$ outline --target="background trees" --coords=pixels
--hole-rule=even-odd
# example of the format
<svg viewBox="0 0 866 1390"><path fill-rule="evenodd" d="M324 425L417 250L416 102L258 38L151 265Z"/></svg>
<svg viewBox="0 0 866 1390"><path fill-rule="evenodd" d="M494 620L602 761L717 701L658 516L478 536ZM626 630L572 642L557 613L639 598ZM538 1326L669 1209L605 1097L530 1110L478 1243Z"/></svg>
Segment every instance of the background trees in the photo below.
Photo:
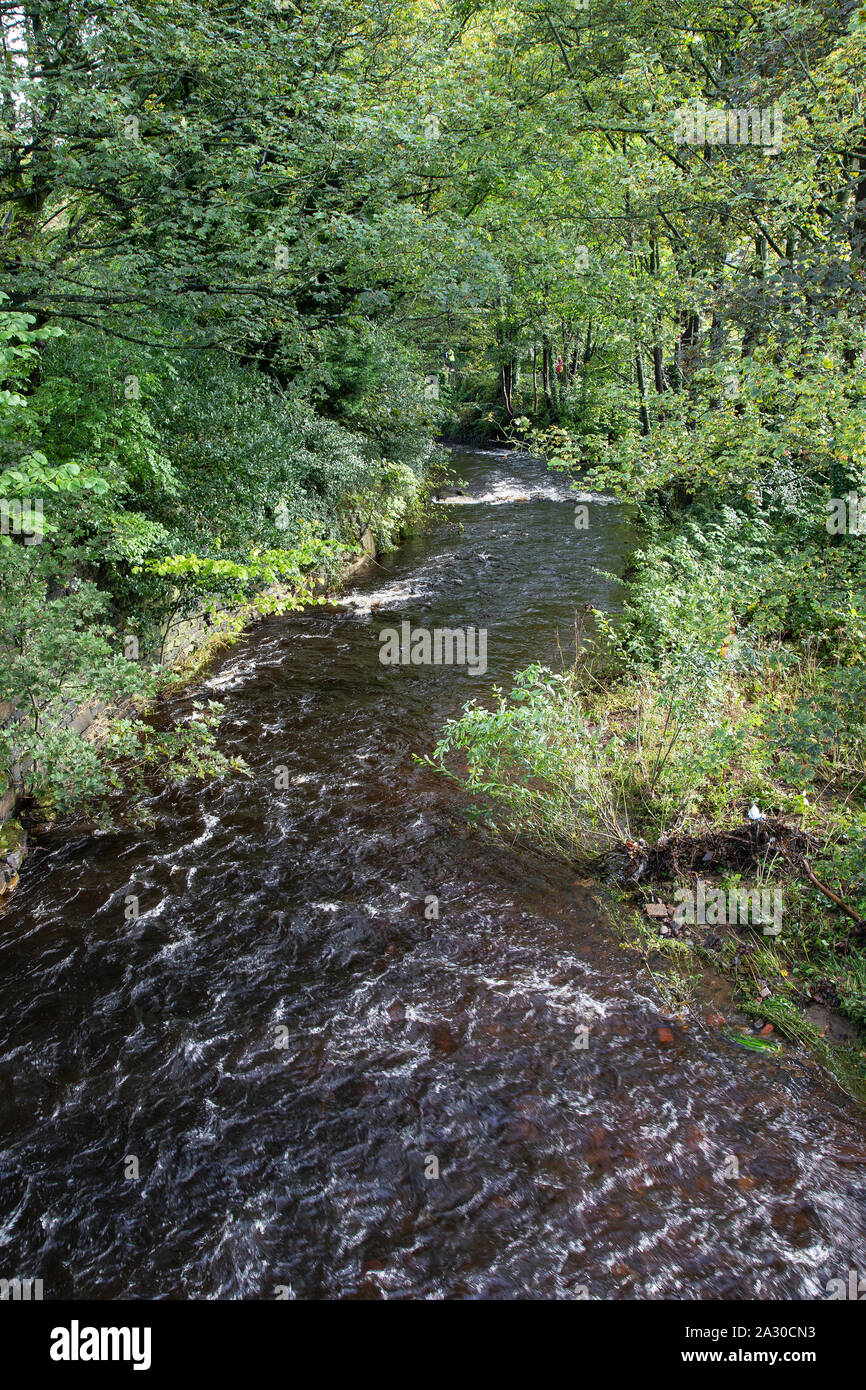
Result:
<svg viewBox="0 0 866 1390"><path fill-rule="evenodd" d="M110 629L132 626L153 651L178 603L178 576L190 595L259 586L280 553L312 559L324 546L355 542L372 496L383 529L413 492L438 428L481 436L535 432L539 446L638 500L666 508L754 505L755 489L777 510L811 501L813 512L789 524L820 528L820 499L859 485L863 452L863 263L866 233L862 91L864 25L855 4L721 0L507 0L45 0L27 5L0 0L2 38L0 236L5 392L0 403L0 497L45 499L44 545L0 536L0 585L11 609L21 573L69 603L85 580L104 596ZM776 113L776 152L712 135L702 144L678 143L684 107Z"/></svg>

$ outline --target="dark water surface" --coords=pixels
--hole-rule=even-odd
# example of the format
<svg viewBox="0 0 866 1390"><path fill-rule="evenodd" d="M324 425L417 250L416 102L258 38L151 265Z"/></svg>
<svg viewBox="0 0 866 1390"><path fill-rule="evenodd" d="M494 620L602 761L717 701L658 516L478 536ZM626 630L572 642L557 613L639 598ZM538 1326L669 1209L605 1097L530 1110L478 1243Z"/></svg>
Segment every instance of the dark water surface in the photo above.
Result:
<svg viewBox="0 0 866 1390"><path fill-rule="evenodd" d="M556 660L556 628L566 649L576 606L615 604L615 587L592 570L621 568L630 538L620 507L590 502L590 531L575 531L568 489L533 461L475 453L456 456L473 498L444 512L441 527L412 541L358 584L342 607L266 621L230 652L176 708L187 713L194 694L226 703L223 745L247 758L255 779L166 792L154 800L155 829L48 841L31 859L13 905L0 920L0 1277L43 1278L46 1298L269 1298L282 1287L298 1298L575 1298L766 1298L825 1297L825 1281L866 1265L866 1167L840 1160L866 1156L863 1123L853 1105L792 1050L780 1061L748 1053L700 1023L661 1044L662 1003L632 957L617 948L592 893L563 867L487 844L456 817L457 792L411 758L431 748L444 718L530 660ZM489 668L483 679L447 668L381 666L377 633L405 618L425 627L486 626ZM126 895L140 898L140 919L124 920ZM424 919L426 896L440 897L439 921ZM591 1027L588 1051L571 1046L580 1025Z"/></svg>

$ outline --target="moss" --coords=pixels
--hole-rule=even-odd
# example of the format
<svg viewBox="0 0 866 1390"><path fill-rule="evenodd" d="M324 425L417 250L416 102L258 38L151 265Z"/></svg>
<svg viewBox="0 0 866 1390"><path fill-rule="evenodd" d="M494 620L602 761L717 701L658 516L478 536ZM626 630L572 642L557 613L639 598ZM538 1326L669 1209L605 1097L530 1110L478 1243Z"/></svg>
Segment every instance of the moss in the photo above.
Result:
<svg viewBox="0 0 866 1390"><path fill-rule="evenodd" d="M0 827L0 859L26 846L26 832L17 820L10 820Z"/></svg>

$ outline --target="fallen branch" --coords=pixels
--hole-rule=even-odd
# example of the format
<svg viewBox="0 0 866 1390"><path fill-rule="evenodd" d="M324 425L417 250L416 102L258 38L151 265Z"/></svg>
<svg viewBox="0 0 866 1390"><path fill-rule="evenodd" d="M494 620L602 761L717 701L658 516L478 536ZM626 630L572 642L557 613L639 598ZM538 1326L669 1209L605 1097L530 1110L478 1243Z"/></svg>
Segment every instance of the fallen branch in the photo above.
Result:
<svg viewBox="0 0 866 1390"><path fill-rule="evenodd" d="M804 857L802 866L810 882L823 894L829 899L856 924L860 932L866 931L866 921L853 909L849 906L815 876L808 862Z"/></svg>

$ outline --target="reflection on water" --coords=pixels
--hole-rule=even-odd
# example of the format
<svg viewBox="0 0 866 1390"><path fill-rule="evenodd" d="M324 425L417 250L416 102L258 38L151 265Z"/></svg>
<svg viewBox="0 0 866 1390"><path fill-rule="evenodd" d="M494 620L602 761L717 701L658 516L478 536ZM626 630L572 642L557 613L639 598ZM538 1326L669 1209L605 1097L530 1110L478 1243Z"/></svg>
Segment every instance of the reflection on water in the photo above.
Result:
<svg viewBox="0 0 866 1390"><path fill-rule="evenodd" d="M866 1153L855 1108L791 1051L780 1060L749 1054L699 1022L662 1045L660 1004L651 984L613 943L591 889L552 863L488 844L455 817L458 793L412 758L432 747L444 718L530 661L557 661L557 628L565 651L576 605L613 606L616 587L594 572L622 567L629 529L618 505L589 498L590 529L574 529L572 493L534 461L468 452L455 461L472 499L444 509L441 524L377 567L335 606L261 624L176 706L183 713L203 693L225 701L224 746L248 759L255 780L164 792L153 799L156 829L50 840L36 854L0 930L0 1276L42 1277L46 1297L273 1298L281 1285L299 1298L474 1297L779 1298L824 1296L824 1282L866 1262L862 1170L840 1159ZM488 629L488 673L478 678L459 668L381 665L378 628L405 620L427 628L473 624ZM126 920L128 896L139 898L140 917ZM582 1026L589 1027L589 1048L573 1046Z"/></svg>

